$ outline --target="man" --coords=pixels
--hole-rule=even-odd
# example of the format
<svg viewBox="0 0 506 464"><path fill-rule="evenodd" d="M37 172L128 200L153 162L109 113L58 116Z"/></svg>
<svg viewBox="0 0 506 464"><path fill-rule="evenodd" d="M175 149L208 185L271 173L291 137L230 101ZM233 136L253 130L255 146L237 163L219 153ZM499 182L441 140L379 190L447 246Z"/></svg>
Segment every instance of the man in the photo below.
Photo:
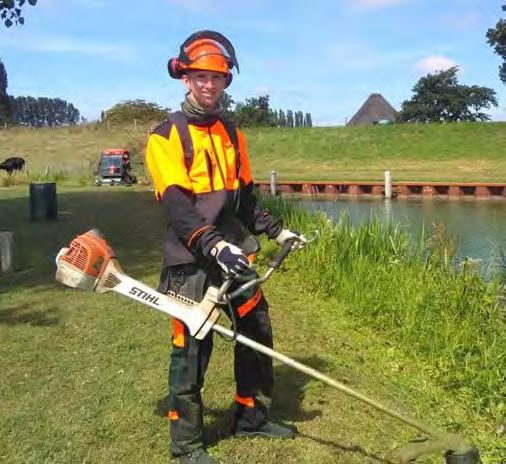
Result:
<svg viewBox="0 0 506 464"><path fill-rule="evenodd" d="M190 36L181 46L179 56L170 60L168 66L170 77L181 79L188 92L179 112L169 115L169 119L157 127L150 136L146 153L146 163L154 185L156 197L166 211L169 221L164 250L164 261L160 282L160 291L171 290L199 302L209 285L221 285L223 274L236 277L249 270L249 261L240 247L247 235L264 233L282 245L287 241L293 241L295 246L303 246L305 238L301 235L283 228L280 222L260 207L253 193L253 183L244 135L222 117L221 97L232 79L231 69L238 66L233 46L223 35L212 31L200 31ZM212 349L212 332L202 341L195 340L180 321L173 320L173 347L169 372L169 416L171 428L171 451L182 463L207 464L214 462L204 449L203 436L203 407L200 393ZM294 438L294 430L269 421L269 413L273 382L272 360L244 346L235 345L236 408L233 432L236 437L261 436L275 438ZM259 289L254 289L252 295L234 303L238 332L272 348L272 334L267 302Z"/></svg>

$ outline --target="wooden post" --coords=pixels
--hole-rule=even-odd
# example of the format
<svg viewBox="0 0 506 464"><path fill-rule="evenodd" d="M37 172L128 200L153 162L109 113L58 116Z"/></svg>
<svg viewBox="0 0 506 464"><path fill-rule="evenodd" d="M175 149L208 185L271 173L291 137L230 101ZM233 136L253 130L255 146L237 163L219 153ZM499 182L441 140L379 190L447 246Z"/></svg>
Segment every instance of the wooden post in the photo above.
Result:
<svg viewBox="0 0 506 464"><path fill-rule="evenodd" d="M385 178L385 198L387 199L391 199L392 197L392 182L391 173L388 169L384 174Z"/></svg>
<svg viewBox="0 0 506 464"><path fill-rule="evenodd" d="M4 232L0 232L0 274L5 274L13 271L13 233L6 231Z"/></svg>
<svg viewBox="0 0 506 464"><path fill-rule="evenodd" d="M271 179L270 188L270 192L272 196L276 196L277 191L276 180L276 171L271 171Z"/></svg>

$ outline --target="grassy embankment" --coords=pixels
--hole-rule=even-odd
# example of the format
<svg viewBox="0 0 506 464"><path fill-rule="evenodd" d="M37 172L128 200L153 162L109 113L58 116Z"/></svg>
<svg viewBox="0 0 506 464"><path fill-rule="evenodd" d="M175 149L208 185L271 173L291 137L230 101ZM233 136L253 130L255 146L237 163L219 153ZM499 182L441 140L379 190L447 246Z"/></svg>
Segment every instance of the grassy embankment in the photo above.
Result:
<svg viewBox="0 0 506 464"><path fill-rule="evenodd" d="M86 294L58 287L53 280L52 256L75 235L94 226L103 229L127 273L150 284L156 285L164 222L149 193L140 189L66 190L59 195L61 218L57 223L28 223L27 216L28 202L24 188L4 190L0 193L0 227L16 232L18 272L0 282L0 328L2 371L0 378L0 463L160 463L168 461L166 441L166 373L170 326L168 319L119 296ZM457 273L442 258L442 249L421 239L414 245L399 231L376 224L352 228L345 220L334 226L324 217L311 217L278 203L271 206L284 213L290 225L306 232L316 227L320 232L319 240L290 258L266 286L276 335L276 348L396 408L425 419L439 427L462 432L480 447L485 464L502 463L506 454L503 435L497 432L504 420L505 327L503 310L496 297L496 282L487 283L472 272ZM255 440L248 444L228 437L233 389L231 346L218 338L204 391L208 437L213 455L225 463L384 463L386 451L416 437L418 433L280 365L276 368L275 417L296 423L302 434L296 441L277 443ZM277 248L271 243L264 243L261 267ZM440 458L422 461L428 463L442 462Z"/></svg>
<svg viewBox="0 0 506 464"><path fill-rule="evenodd" d="M267 179L271 170L277 170L280 180L382 180L385 169L390 169L396 181L444 181L503 182L506 177L506 123L464 123L441 125L395 125L391 126L282 129L246 129L254 177L259 180ZM33 180L57 180L62 183L86 185L90 182L100 153L105 147L125 146L141 154L146 135L145 128L118 127L108 130L95 124L80 128L42 129L37 130L15 129L0 133L1 156L6 157L18 154L26 157L29 176L8 180L5 173L0 173L0 181L5 185ZM134 163L137 174L144 175L142 165Z"/></svg>

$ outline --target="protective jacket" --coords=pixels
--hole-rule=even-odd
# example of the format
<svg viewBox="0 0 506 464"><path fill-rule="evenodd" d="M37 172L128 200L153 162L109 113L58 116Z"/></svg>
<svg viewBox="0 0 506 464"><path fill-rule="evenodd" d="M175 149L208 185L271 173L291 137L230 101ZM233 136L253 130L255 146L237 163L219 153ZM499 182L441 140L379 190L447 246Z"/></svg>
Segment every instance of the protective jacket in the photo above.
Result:
<svg viewBox="0 0 506 464"><path fill-rule="evenodd" d="M169 119L157 127L149 137L146 153L146 165L153 182L156 198L165 208L169 221L164 248L164 265L171 266L197 262L207 255L217 242L224 239L240 246L247 232L257 235L264 232L272 239L283 229L281 223L260 207L253 191L254 187L244 134L218 117L207 118L205 122L190 119L179 113L179 118L186 117L187 134L181 134L174 119L169 114ZM186 147L188 135L192 144L191 157ZM231 138L230 130L234 131Z"/></svg>

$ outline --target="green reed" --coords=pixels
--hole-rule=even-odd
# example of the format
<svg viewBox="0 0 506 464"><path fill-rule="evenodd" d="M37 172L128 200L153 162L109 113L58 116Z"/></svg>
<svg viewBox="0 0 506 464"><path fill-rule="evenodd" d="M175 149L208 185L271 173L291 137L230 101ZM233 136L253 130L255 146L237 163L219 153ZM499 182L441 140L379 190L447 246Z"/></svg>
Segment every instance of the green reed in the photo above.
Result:
<svg viewBox="0 0 506 464"><path fill-rule="evenodd" d="M387 225L373 218L354 227L346 213L335 223L322 213L309 213L299 206L289 202L266 200L266 206L284 217L289 227L308 233L313 230L318 230L318 239L301 252L293 255L291 259L299 271L293 275L310 289L336 301L336 319L342 309L358 320L388 334L392 340L432 367L431 374L444 386L476 410L500 418L504 413L506 358L506 336L505 311L499 296L501 280L499 272L488 281L480 275L478 267L465 265L456 266L453 259L455 248L442 229L437 228L432 236L423 231L415 238L408 235L397 225Z"/></svg>

